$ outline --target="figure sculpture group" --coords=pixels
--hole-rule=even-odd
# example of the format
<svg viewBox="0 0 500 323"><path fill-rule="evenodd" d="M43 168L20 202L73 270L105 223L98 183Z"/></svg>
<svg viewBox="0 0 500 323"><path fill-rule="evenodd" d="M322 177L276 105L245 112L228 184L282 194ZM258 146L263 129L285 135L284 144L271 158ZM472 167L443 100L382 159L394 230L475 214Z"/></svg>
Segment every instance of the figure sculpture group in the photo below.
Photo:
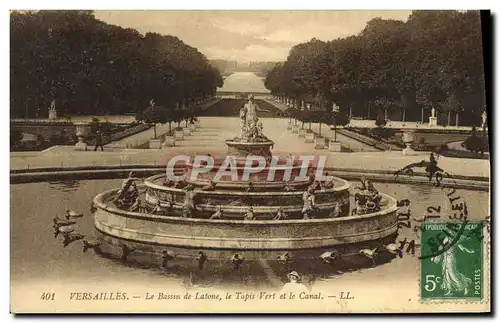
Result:
<svg viewBox="0 0 500 323"><path fill-rule="evenodd" d="M258 107L258 106L254 101L254 96L249 94L248 101L240 110L240 123L241 129L240 136L234 139L238 141L253 142L264 142L269 140L263 133L263 125L257 116L257 111L268 111Z"/></svg>
<svg viewBox="0 0 500 323"><path fill-rule="evenodd" d="M361 215L375 212L379 211L381 206L382 197L378 191L373 185L370 181L363 176L361 179L361 186L356 188L360 192L355 194L355 208L353 209L351 214Z"/></svg>
<svg viewBox="0 0 500 323"><path fill-rule="evenodd" d="M142 181L142 179L133 177L133 172L130 172L128 177L122 182L122 186L118 192L116 197L113 202L118 208L127 210L133 212L140 211L141 207L141 201L139 196L139 192L135 181L140 180Z"/></svg>

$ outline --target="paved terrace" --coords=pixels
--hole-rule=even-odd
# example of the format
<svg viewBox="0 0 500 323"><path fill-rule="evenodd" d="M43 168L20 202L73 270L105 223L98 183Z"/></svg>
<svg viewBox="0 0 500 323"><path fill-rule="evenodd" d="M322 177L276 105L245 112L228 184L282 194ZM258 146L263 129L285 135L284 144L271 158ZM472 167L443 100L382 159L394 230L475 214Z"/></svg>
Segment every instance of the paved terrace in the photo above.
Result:
<svg viewBox="0 0 500 323"><path fill-rule="evenodd" d="M160 150L148 149L137 149L105 148L104 152L91 150L84 152L74 151L72 146L56 146L43 152L11 152L10 157L11 169L27 169L51 167L104 166L135 164L152 165L165 165L170 156L177 154L186 154L190 155L210 153L214 156L224 157L228 149L223 141L237 136L239 129L239 118L225 117L201 117L201 128L185 140L176 143L176 147L166 148ZM264 133L275 142L273 154L284 156L294 154L327 155L327 167L343 169L394 171L414 162L429 158L427 153L420 153L415 156L404 156L398 151L389 151L342 153L314 149L314 143L305 143L303 138L299 138L286 129L288 119L263 118ZM489 177L489 160L475 159L460 159L441 156L439 160L439 166L454 175Z"/></svg>

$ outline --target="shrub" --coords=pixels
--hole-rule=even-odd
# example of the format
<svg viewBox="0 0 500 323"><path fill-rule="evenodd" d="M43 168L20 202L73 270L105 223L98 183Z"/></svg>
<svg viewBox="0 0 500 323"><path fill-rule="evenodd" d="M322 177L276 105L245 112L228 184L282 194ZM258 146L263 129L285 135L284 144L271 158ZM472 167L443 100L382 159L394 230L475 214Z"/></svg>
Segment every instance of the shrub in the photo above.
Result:
<svg viewBox="0 0 500 323"><path fill-rule="evenodd" d="M472 135L466 139L465 144L465 148L470 151L475 152L484 152L485 150L485 140L484 140L474 134Z"/></svg>
<svg viewBox="0 0 500 323"><path fill-rule="evenodd" d="M16 146L17 145L21 142L23 136L21 131L17 129L13 128L11 128L10 131L10 146L11 148Z"/></svg>
<svg viewBox="0 0 500 323"><path fill-rule="evenodd" d="M395 134L395 130L391 128L386 128L381 126L379 127L370 129L370 131L369 131L372 136L381 139L388 139L394 136Z"/></svg>
<svg viewBox="0 0 500 323"><path fill-rule="evenodd" d="M387 122L383 113L381 109L378 112L377 117L375 121L375 124L379 127L384 127L387 123Z"/></svg>
<svg viewBox="0 0 500 323"><path fill-rule="evenodd" d="M375 122L375 124L379 127L384 127L387 123L388 122L384 119L377 118Z"/></svg>

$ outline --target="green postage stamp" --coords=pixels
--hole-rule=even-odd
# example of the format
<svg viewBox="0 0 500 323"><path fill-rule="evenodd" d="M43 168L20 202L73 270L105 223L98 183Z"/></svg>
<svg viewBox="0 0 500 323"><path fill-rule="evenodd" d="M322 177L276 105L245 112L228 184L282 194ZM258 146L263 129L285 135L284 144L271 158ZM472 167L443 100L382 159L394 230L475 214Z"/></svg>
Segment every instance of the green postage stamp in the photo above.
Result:
<svg viewBox="0 0 500 323"><path fill-rule="evenodd" d="M482 300L484 296L483 285L484 276L483 263L483 222L435 222L422 224L421 245L421 272L420 291L422 300L447 299Z"/></svg>

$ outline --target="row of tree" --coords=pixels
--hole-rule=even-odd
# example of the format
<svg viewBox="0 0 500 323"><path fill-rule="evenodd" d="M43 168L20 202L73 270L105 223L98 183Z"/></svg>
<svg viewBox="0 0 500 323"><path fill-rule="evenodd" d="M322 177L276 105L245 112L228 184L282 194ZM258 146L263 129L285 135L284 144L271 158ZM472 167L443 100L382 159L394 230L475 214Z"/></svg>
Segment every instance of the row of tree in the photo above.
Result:
<svg viewBox="0 0 500 323"><path fill-rule="evenodd" d="M297 121L301 123L301 128L304 129L306 124L308 125L308 129L305 129L311 131L311 127L312 123L319 123L319 134L321 137L321 124L332 125L345 125L349 123L348 115L341 113L331 113L330 111L320 110L321 109L315 110L287 109L285 112L285 117L289 118L290 123L294 119L296 125Z"/></svg>
<svg viewBox="0 0 500 323"><path fill-rule="evenodd" d="M156 128L156 124L169 124L169 131L166 135L172 135L172 123L177 123L177 129L181 129L181 123L183 120L186 124L185 125L187 128L188 122L192 123L197 120L201 113L201 109L197 106L192 106L188 108L182 109L174 109L156 105L152 104L145 110L141 113L137 115L137 120L147 122L145 123L153 124L154 130L154 138L157 138Z"/></svg>
<svg viewBox="0 0 500 323"><path fill-rule="evenodd" d="M206 57L195 48L187 45L176 37L150 33L142 35L136 30L107 24L96 19L92 11L58 11L21 12L13 11L10 16L11 110L11 117L27 117L46 116L49 105L54 99L59 114L67 115L82 114L116 114L137 113L146 109L152 97L163 107L189 106L193 102L214 95L217 87L221 87L223 81L218 70L210 64Z"/></svg>
<svg viewBox="0 0 500 323"><path fill-rule="evenodd" d="M486 109L484 78L481 26L480 14L476 11L459 12L455 11L414 11L406 22L376 18L368 22L363 31L357 35L325 42L316 39L294 46L285 62L276 65L266 78L265 85L275 95L290 99L297 104L302 101L310 102L317 107L331 110L332 102L336 102L343 112L356 116L374 119L381 108L393 120L425 121L432 107L436 109L441 123L481 124L481 113Z"/></svg>

